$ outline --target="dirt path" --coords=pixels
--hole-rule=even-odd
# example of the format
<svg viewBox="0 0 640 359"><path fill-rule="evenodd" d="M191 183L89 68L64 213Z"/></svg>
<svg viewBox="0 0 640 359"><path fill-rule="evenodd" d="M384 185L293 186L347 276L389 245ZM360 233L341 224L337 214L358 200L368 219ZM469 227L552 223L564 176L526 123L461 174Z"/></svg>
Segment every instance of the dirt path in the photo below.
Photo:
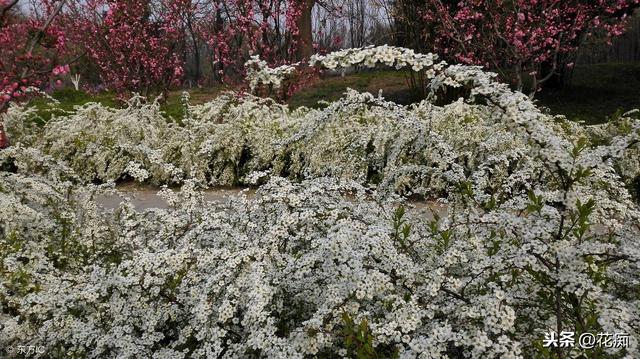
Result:
<svg viewBox="0 0 640 359"><path fill-rule="evenodd" d="M123 184L115 186L121 193L131 198L132 203L136 209L141 210L156 208L163 209L170 208L166 200L158 195L159 189L154 187L137 184ZM236 196L243 192L250 198L255 195L255 190L251 189L250 188L214 188L203 191L204 200L207 202L215 202L220 203L226 201L229 197ZM97 197L97 203L108 209L113 209L118 207L118 205L124 201L120 196L114 195L103 195Z"/></svg>
<svg viewBox="0 0 640 359"><path fill-rule="evenodd" d="M163 198L158 195L159 188L132 183L116 185L116 187L119 191L126 196L131 198L131 201L137 210L142 211L146 209L165 209L169 208L169 204ZM240 195L240 193L244 193L249 199L255 196L255 189L238 187L223 187L209 189L202 191L204 198L206 202L220 203L224 202L231 197ZM430 209L434 211L441 217L445 217L447 213L447 205L430 201L408 201L408 207L412 207L416 210L423 210L428 213ZM115 209L125 200L118 195L103 195L97 197L97 203L107 209Z"/></svg>

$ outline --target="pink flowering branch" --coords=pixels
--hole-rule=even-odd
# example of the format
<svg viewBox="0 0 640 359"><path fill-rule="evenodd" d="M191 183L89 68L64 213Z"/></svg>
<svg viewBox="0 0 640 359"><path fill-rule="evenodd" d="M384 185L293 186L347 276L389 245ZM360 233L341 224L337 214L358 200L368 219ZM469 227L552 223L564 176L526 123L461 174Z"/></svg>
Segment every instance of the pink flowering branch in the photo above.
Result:
<svg viewBox="0 0 640 359"><path fill-rule="evenodd" d="M53 65L52 57L46 55L40 56L33 54L39 44L46 52L47 48L40 42L46 37L52 38L49 47L59 52L64 51L65 36L57 29L52 28L53 21L60 13L65 4L66 0L60 0L50 12L44 22L38 26L38 22L34 20L29 20L22 22L11 23L7 21L9 11L19 2L15 0L3 5L0 14L0 53L3 57L0 61L0 114L6 111L11 101L24 97L29 87L40 86L47 77L61 75L60 67L54 67L54 72L50 70ZM9 141L4 130L3 124L0 120L0 148L8 147ZM68 69L68 64L61 69ZM31 35L34 28L35 34Z"/></svg>
<svg viewBox="0 0 640 359"><path fill-rule="evenodd" d="M147 0L130 0L114 2L103 0L76 1L71 13L64 17L65 27L75 43L79 44L86 52L88 58L98 67L101 80L106 88L114 90L122 96L127 96L133 92L146 94L165 92L171 85L179 84L184 72L183 60L179 57L177 45L184 37L182 22L184 13L191 1L179 0L164 0L153 4Z"/></svg>
<svg viewBox="0 0 640 359"><path fill-rule="evenodd" d="M532 95L549 81L562 75L563 69L573 67L573 61L580 46L588 37L600 32L608 39L624 34L628 15L640 5L640 0L572 0L568 1L550 0L464 0L456 2L437 0L427 0L421 12L421 19L429 24L424 35L436 51L455 61L486 66L499 71L503 77L511 78L519 90L528 89Z"/></svg>

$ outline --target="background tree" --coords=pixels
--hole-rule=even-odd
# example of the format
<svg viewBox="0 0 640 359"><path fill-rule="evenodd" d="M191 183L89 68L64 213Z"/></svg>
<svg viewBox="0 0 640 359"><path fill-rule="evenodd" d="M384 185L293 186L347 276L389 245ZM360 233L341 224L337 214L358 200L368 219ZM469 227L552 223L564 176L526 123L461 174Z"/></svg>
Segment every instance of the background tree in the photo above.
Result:
<svg viewBox="0 0 640 359"><path fill-rule="evenodd" d="M48 79L57 77L69 71L68 65L58 65L65 52L66 36L60 29L52 24L54 20L65 4L64 0L56 2L38 1L34 3L35 8L31 17L24 17L17 11L19 0L0 0L0 115L7 110L10 101L26 98L31 87L41 87ZM0 148L6 148L9 143L2 123L0 120Z"/></svg>
<svg viewBox="0 0 640 359"><path fill-rule="evenodd" d="M19 0L0 0L0 113L4 111L10 100L25 97L30 87L40 87L50 78L64 74L69 66L60 66L59 64L65 54L67 39L63 30L54 24L54 20L64 5L65 1L50 2L44 1L35 1L31 16L27 17L22 15L18 10Z"/></svg>
<svg viewBox="0 0 640 359"><path fill-rule="evenodd" d="M100 77L105 87L112 89L123 95L133 92L138 92L144 95L166 91L170 85L180 82L183 74L183 61L178 54L179 43L185 38L181 20L188 2L180 0L128 0L116 1L90 0L75 3L65 18L67 31L72 34L74 42L80 44L87 55L99 70Z"/></svg>
<svg viewBox="0 0 640 359"><path fill-rule="evenodd" d="M479 64L498 71L504 79L509 80L520 90L528 91L532 95L545 84L561 85L565 69L572 68L577 51L585 39L600 31L610 38L624 33L627 16L640 5L639 0L570 0L566 1L552 0L422 0L414 2L397 1L395 8L401 23L407 28L419 30L419 35L409 37L407 43L414 45L423 43L449 60L470 64ZM405 36L410 32L404 31Z"/></svg>

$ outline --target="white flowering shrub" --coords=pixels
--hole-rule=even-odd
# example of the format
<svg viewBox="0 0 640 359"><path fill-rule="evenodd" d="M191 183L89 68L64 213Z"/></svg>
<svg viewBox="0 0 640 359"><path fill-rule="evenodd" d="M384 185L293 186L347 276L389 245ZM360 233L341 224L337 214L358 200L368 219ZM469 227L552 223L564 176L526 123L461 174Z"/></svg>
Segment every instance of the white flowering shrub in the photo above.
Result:
<svg viewBox="0 0 640 359"><path fill-rule="evenodd" d="M267 62L260 59L258 55L254 55L244 64L246 72L246 79L252 92L254 92L260 85L277 89L281 88L283 81L292 75L296 69L298 63L290 65L283 65L273 68L269 67Z"/></svg>
<svg viewBox="0 0 640 359"><path fill-rule="evenodd" d="M158 103L143 104L139 98L133 98L125 109L117 109L91 103L81 107L74 113L66 117L51 119L42 130L34 126L27 127L22 124L32 122L27 120L24 114L31 114L31 109L24 110L20 107L12 107L5 117L6 126L12 129L22 127L30 128L33 132L16 137L18 142L25 146L46 148L46 152L57 158L64 159L87 181L98 180L117 180L128 174L136 179L136 173L129 173L131 169L142 168L153 173L156 182L171 183L183 178L182 170L173 164L171 160L177 161L175 150L171 145L177 138L184 139L184 130L174 123L169 123L161 116Z"/></svg>
<svg viewBox="0 0 640 359"><path fill-rule="evenodd" d="M163 191L176 209L138 212L126 202L112 212L97 207L94 197L109 187L75 186L56 175L50 179L14 170L2 172L0 191L2 221L2 346L45 345L49 356L128 357L235 357L254 356L277 357L331 356L357 350L347 341L350 331L365 330L371 337L371 345L380 355L425 356L517 357L538 352L544 331L555 330L558 316L565 330L627 332L635 339L638 329L638 211L627 198L618 199L606 189L586 192L587 197L598 197L583 203L578 200L590 186L578 185L567 190L540 187L502 203L482 203L469 187L450 194L448 217L440 219L396 209L358 185L322 179L296 184L276 178L259 189L256 199L236 198L223 205L204 205L190 180L179 194ZM4 152L3 165L24 169L22 148ZM633 338L627 355L637 354L637 342Z"/></svg>
<svg viewBox="0 0 640 359"><path fill-rule="evenodd" d="M226 94L209 103L186 108L187 117L182 125L165 122L157 105L132 101L127 109L115 110L93 104L78 108L75 114L54 118L41 129L24 125L33 113L14 106L4 118L14 146L0 152L0 348L33 345L46 347L40 357L137 358L274 358L337 357L464 358L581 357L637 358L640 354L640 209L630 190L637 175L640 123L632 112L607 125L589 128L541 113L527 97L510 90L476 67L449 66L433 75L431 98L413 106L400 106L371 95L348 91L344 98L318 110L304 108L293 111L268 99ZM106 193L117 194L112 181L128 178L159 184L182 183L181 191L159 190L171 208L139 211L125 199L117 209L102 208L96 198ZM630 338L626 347L544 347L545 332L626 333ZM261 183L254 197L236 196L223 203L204 203L201 188L212 185ZM397 195L414 195L446 203L446 216L414 204ZM467 97L442 106L433 103L443 88L468 87Z"/></svg>
<svg viewBox="0 0 640 359"><path fill-rule="evenodd" d="M613 119L604 125L598 126L589 126L586 130L588 136L597 144L610 144L616 136L626 136L638 130L638 119L640 119L640 111L636 110L624 114ZM637 146L627 149L621 159L615 162L614 167L619 175L621 176L636 199L640 203L640 148Z"/></svg>
<svg viewBox="0 0 640 359"><path fill-rule="evenodd" d="M434 54L424 54L416 53L411 49L384 45L382 46L370 46L362 48L354 48L337 51L326 55L313 55L310 59L309 63L313 66L321 66L330 69L342 68L361 65L371 68L375 67L380 64L398 69L409 68L413 71L417 72L426 69L430 69L428 78L432 78L436 72L445 67L446 63L442 62L436 63L438 57Z"/></svg>

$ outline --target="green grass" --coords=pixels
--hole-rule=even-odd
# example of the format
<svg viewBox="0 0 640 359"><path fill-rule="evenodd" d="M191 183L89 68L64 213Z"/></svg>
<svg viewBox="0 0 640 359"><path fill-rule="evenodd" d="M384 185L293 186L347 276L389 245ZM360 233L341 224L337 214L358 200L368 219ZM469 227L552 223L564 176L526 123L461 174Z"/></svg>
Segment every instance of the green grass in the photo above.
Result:
<svg viewBox="0 0 640 359"><path fill-rule="evenodd" d="M161 104L161 110L163 111L166 118L170 118L177 121L181 121L184 116L184 110L182 102L182 96L183 90L169 91L165 104ZM211 88L197 88L189 90L188 91L190 95L190 104L201 104L210 101L222 92L226 88L222 86L218 86Z"/></svg>
<svg viewBox="0 0 640 359"><path fill-rule="evenodd" d="M377 94L380 89L383 89L383 96L394 99L397 97L407 96L408 92L407 83L405 79L405 73L400 71L366 71L358 73L344 76L335 76L323 78L310 86L295 94L287 101L290 106L294 108L302 106L316 108L321 107L318 101L334 101L340 98L347 89L350 88L360 91L367 91Z"/></svg>
<svg viewBox="0 0 640 359"><path fill-rule="evenodd" d="M63 89L55 91L50 96L59 101L59 104L55 105L52 102L45 98L37 97L30 101L30 105L36 107L40 116L45 122L55 115L64 115L65 112L69 111L73 111L75 106L79 106L91 102L98 102L106 106L114 107L118 106L118 102L115 98L114 94L108 92L91 95L85 92L72 89Z"/></svg>
<svg viewBox="0 0 640 359"><path fill-rule="evenodd" d="M600 65L578 66L575 70L570 83L566 88L559 91L545 91L536 98L539 104L550 109L552 114L562 114L573 120L592 124L606 122L612 114L628 111L635 108L640 108L640 64L606 64ZM384 97L395 102L406 104L412 100L405 72L385 70L383 71L368 71L342 76L333 76L323 78L289 98L287 102L293 108L304 106L317 108L322 106L319 101L335 101L349 88L376 94L382 88ZM104 93L92 95L70 89L55 91L52 96L61 102L57 109L51 107L45 99L37 98L32 101L45 121L55 114L62 114L66 111L72 111L74 107L89 102L98 102L108 106L121 106L114 93ZM160 107L167 117L180 122L184 114L181 99L182 90L169 92L166 102ZM189 90L192 104L203 103L212 99L220 93L224 88L221 86L213 88L197 89Z"/></svg>
<svg viewBox="0 0 640 359"><path fill-rule="evenodd" d="M602 123L607 121L610 116L617 112L624 112L640 107L640 64L601 64L597 65L580 66L575 69L569 85L560 91L551 91L543 92L539 98L540 104L551 109L552 113L565 115L570 119L583 121L589 124Z"/></svg>

